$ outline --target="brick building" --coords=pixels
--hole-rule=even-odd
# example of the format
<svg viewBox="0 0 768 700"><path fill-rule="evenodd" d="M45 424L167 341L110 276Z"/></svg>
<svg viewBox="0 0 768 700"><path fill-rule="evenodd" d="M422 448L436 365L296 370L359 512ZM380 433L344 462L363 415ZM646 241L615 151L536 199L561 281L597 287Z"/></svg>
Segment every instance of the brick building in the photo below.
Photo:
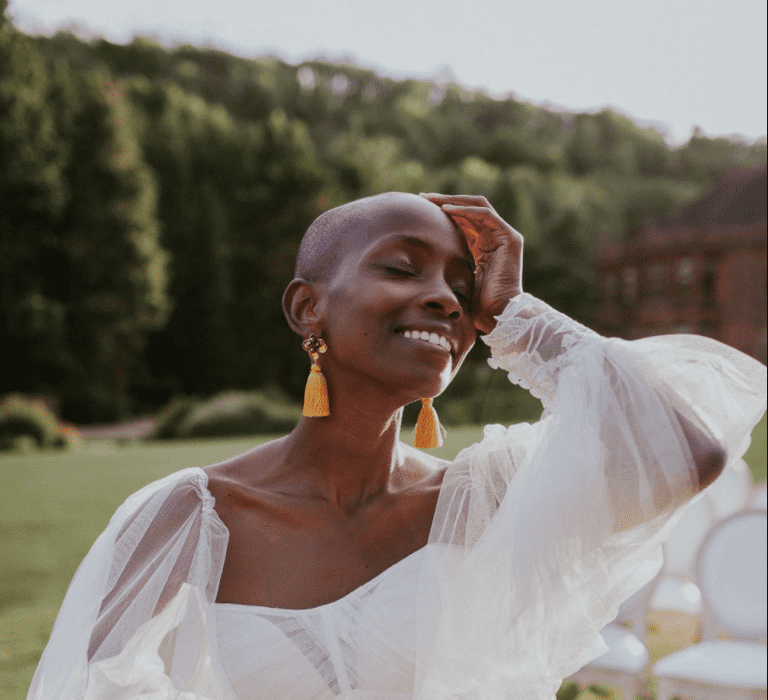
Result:
<svg viewBox="0 0 768 700"><path fill-rule="evenodd" d="M593 324L604 334L632 339L651 335L680 332L703 334L720 340L766 362L766 171L766 166L729 173L701 198L687 206L659 225L645 227L638 237L603 249L599 259L596 278L601 295Z"/></svg>

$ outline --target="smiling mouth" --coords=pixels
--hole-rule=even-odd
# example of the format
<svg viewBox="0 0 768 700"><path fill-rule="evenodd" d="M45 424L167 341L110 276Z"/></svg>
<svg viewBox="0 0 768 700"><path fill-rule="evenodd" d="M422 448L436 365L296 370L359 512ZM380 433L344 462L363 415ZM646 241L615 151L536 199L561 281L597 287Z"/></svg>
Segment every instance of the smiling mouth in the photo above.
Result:
<svg viewBox="0 0 768 700"><path fill-rule="evenodd" d="M450 341L445 337L433 332L414 330L406 330L400 332L400 335L408 339L421 341L442 349L449 353L452 353L452 347Z"/></svg>

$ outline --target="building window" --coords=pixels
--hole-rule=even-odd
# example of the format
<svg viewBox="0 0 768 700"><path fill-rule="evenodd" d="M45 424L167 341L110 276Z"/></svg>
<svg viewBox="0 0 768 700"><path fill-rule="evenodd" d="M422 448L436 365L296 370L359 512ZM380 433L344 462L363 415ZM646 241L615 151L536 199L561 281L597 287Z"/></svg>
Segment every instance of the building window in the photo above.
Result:
<svg viewBox="0 0 768 700"><path fill-rule="evenodd" d="M679 334L691 334L695 333L694 327L689 324L685 323L676 323L672 328L672 333Z"/></svg>
<svg viewBox="0 0 768 700"><path fill-rule="evenodd" d="M693 283L694 267L694 261L690 258L683 258L677 262L675 273L677 283L682 286L689 286Z"/></svg>
<svg viewBox="0 0 768 700"><path fill-rule="evenodd" d="M650 297L655 298L661 298L666 290L669 271L667 265L657 263L649 267L646 272L647 286L647 292Z"/></svg>
<svg viewBox="0 0 768 700"><path fill-rule="evenodd" d="M637 295L637 287L638 273L635 268L625 268L622 274L623 288L623 293L624 301L630 303L636 301Z"/></svg>
<svg viewBox="0 0 768 700"><path fill-rule="evenodd" d="M706 307L712 307L716 306L717 300L717 271L714 261L708 261L705 266L702 275L702 304Z"/></svg>

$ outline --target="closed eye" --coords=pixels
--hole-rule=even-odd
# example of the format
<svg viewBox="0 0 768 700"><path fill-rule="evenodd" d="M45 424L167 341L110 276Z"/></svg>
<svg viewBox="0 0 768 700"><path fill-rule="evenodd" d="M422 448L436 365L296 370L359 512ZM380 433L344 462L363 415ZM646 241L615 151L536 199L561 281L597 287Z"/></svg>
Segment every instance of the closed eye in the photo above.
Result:
<svg viewBox="0 0 768 700"><path fill-rule="evenodd" d="M400 275L411 276L415 276L415 272L412 268L398 267L386 267L385 270L391 273Z"/></svg>
<svg viewBox="0 0 768 700"><path fill-rule="evenodd" d="M457 298L464 303L467 307L471 306L472 299L469 296L464 290L454 289L453 291Z"/></svg>

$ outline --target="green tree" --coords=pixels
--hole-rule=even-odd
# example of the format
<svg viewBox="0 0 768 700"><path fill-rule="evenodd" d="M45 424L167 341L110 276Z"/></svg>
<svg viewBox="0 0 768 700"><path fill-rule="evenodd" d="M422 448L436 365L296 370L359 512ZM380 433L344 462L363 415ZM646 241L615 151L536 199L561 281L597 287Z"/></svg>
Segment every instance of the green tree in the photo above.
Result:
<svg viewBox="0 0 768 700"><path fill-rule="evenodd" d="M46 268L56 264L53 226L60 212L64 196L61 177L62 146L55 132L50 106L46 101L48 77L44 63L33 42L16 30L5 15L6 1L0 0L0 345L3 349L3 361L0 373L0 392L10 390L44 391L48 382L58 380L65 365L63 346L65 310L59 300L52 296L45 275Z"/></svg>
<svg viewBox="0 0 768 700"><path fill-rule="evenodd" d="M151 171L146 167L133 127L133 116L121 85L99 72L73 77L72 95L77 100L71 121L60 125L70 147L64 173L69 197L57 229L64 266L58 275L68 315L68 344L74 366L63 391L63 412L72 419L86 421L127 415L130 409L129 388L148 334L163 324L167 311L166 282L166 252L159 246L155 183Z"/></svg>
<svg viewBox="0 0 768 700"><path fill-rule="evenodd" d="M318 211L314 199L324 185L309 132L301 121L289 118L282 110L275 110L263 121L245 124L237 121L221 105L212 105L174 84L154 85L142 79L133 81L132 96L145 116L141 131L147 157L160 182L159 211L164 224L163 241L172 256L170 294L174 305L167 327L153 337L149 357L153 372L166 383L186 392L208 394L224 386L255 386L276 381L288 359L283 351L289 341L280 309L280 295L292 272L292 262L301 236Z"/></svg>
<svg viewBox="0 0 768 700"><path fill-rule="evenodd" d="M122 46L102 40L85 42L65 33L34 41L51 65L50 105L62 116L75 101L58 75L57 60L84 74L97 69L130 85L129 98L137 116L138 144L157 181L162 240L171 255L170 280L171 314L167 325L155 331L147 351L146 385L156 384L159 390L210 393L219 385L256 386L275 382L298 393L305 378L301 352L283 320L279 302L302 233L316 213L350 199L388 189L485 193L500 213L526 236L526 287L588 323L594 257L598 240L617 240L637 232L645 223L662 217L699 194L712 180L736 166L765 163L766 145L695 135L687 145L673 149L657 131L642 127L612 110L574 115L466 90L446 76L433 80L394 80L355 66L314 60L295 67L272 57L243 58L212 49L184 46L169 50L146 38ZM27 314L50 319L44 327L55 327L56 314L44 314L50 291L30 297ZM67 152L75 141L63 136L59 145ZM69 117L57 116L58 124L72 123L76 113Z"/></svg>

